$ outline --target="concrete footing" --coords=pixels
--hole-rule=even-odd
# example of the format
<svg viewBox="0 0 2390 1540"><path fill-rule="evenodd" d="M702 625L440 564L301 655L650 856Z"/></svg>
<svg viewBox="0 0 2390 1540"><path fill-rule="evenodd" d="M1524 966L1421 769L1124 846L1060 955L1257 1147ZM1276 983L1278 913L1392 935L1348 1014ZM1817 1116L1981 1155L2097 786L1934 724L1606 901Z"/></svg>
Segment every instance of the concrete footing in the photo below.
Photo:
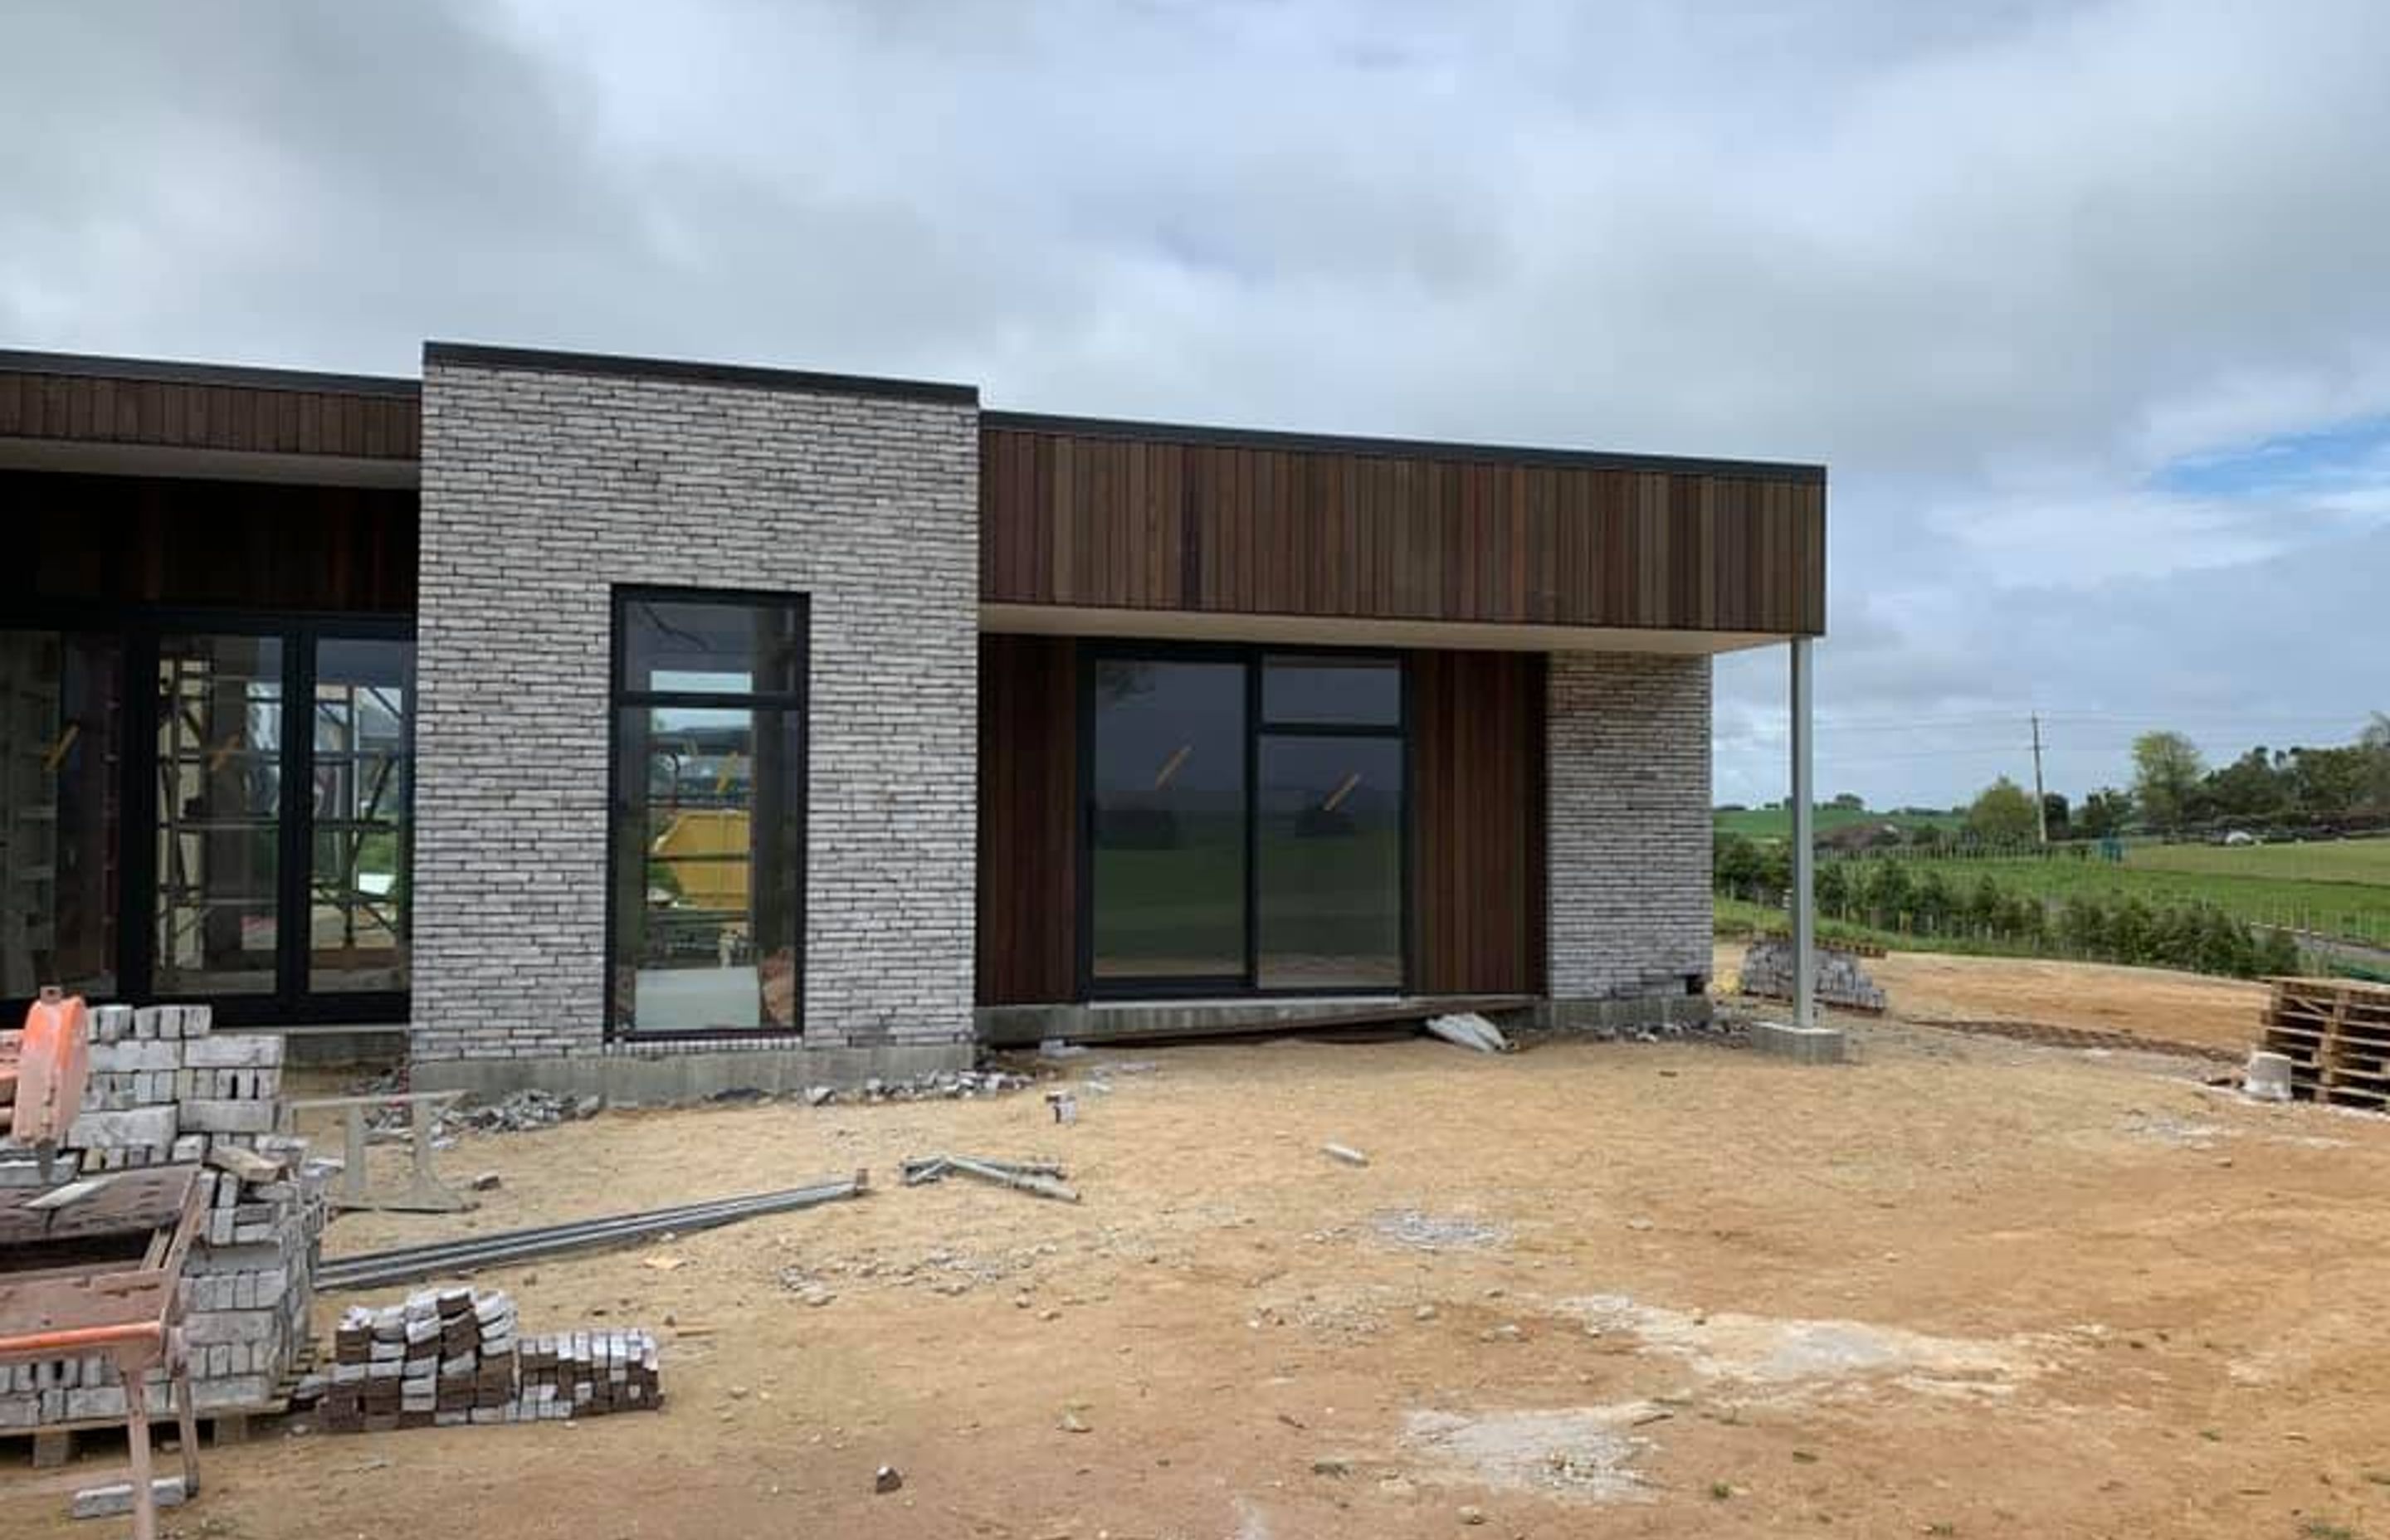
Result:
<svg viewBox="0 0 2390 1540"><path fill-rule="evenodd" d="M1804 1027L1791 1023L1762 1020L1752 1022L1749 1031L1750 1045L1760 1053L1805 1064L1840 1063L1845 1059L1845 1038L1841 1029L1822 1025Z"/></svg>
<svg viewBox="0 0 2390 1540"><path fill-rule="evenodd" d="M1713 1020L1713 1003L1706 994L1658 994L1647 995L1600 999L1549 999L1537 1002L1534 1024L1545 1031L1579 1033L1601 1037L1625 1035L1669 1027L1701 1027Z"/></svg>
<svg viewBox="0 0 2390 1540"><path fill-rule="evenodd" d="M893 1081L972 1068L976 1055L972 1043L801 1047L649 1054L628 1053L532 1058L418 1060L409 1070L414 1090L462 1090L484 1099L532 1086L575 1097L596 1096L613 1105L672 1105L696 1102L734 1092L792 1093L818 1084L853 1088L871 1078Z"/></svg>

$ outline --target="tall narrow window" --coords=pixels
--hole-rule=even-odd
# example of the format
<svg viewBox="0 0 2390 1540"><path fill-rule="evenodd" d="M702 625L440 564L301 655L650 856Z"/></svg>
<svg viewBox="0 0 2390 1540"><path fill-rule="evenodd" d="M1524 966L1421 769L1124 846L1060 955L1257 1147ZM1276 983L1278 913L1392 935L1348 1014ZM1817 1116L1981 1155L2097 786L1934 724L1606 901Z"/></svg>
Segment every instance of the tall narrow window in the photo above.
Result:
<svg viewBox="0 0 2390 1540"><path fill-rule="evenodd" d="M1095 664L1092 864L1092 971L1099 982L1241 981L1246 971L1247 799L1246 674L1241 663L1104 658Z"/></svg>
<svg viewBox="0 0 2390 1540"><path fill-rule="evenodd" d="M611 1012L617 1031L637 1034L797 1030L801 1021L807 631L803 598L625 592L617 597L612 853Z"/></svg>
<svg viewBox="0 0 2390 1540"><path fill-rule="evenodd" d="M117 994L119 973L119 778L122 744L122 641L112 635L0 631L0 999L23 1000L47 983L100 999Z"/></svg>
<svg viewBox="0 0 2390 1540"><path fill-rule="evenodd" d="M284 642L276 635L169 635L158 645L153 988L166 995L275 994L278 986L277 956L281 922L280 841L283 815Z"/></svg>
<svg viewBox="0 0 2390 1540"><path fill-rule="evenodd" d="M1272 656L1263 662L1263 708L1257 760L1257 984L1265 990L1397 989L1404 983L1404 753L1401 669L1394 659Z"/></svg>
<svg viewBox="0 0 2390 1540"><path fill-rule="evenodd" d="M313 991L403 990L408 988L408 881L411 844L413 642L403 639L324 637L316 640L312 731L312 840L308 984Z"/></svg>

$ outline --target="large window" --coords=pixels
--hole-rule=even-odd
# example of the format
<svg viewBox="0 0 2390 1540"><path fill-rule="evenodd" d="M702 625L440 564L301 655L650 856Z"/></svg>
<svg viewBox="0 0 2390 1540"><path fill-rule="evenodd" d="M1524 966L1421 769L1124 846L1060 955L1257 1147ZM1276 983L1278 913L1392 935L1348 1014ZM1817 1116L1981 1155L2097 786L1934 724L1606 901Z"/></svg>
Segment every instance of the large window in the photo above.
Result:
<svg viewBox="0 0 2390 1540"><path fill-rule="evenodd" d="M244 612L131 610L112 631L0 629L0 1013L52 982L93 999L210 1000L226 1022L405 1020L409 982L407 892L413 645L403 622L363 616L276 616Z"/></svg>
<svg viewBox="0 0 2390 1540"><path fill-rule="evenodd" d="M798 1030L801 1021L807 623L803 597L622 591L616 597L610 1011L617 1031L640 1035Z"/></svg>
<svg viewBox="0 0 2390 1540"><path fill-rule="evenodd" d="M1280 993L1401 989L1406 978L1404 674L1398 660L1373 655L1126 652L1105 649L1089 655L1087 982L1093 994L1112 995L1249 990Z"/></svg>

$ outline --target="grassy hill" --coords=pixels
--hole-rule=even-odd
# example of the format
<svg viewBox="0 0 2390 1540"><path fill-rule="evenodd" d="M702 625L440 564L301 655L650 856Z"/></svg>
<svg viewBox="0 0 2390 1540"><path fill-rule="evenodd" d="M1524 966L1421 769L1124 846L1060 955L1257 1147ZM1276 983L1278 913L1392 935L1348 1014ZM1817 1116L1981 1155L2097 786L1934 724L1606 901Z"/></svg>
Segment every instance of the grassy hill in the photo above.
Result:
<svg viewBox="0 0 2390 1540"><path fill-rule="evenodd" d="M2123 863L2075 859L2069 851L2049 857L1910 851L1843 858L1857 866L1882 859L1903 860L1914 874L1931 868L1951 888L1961 891L1988 875L2005 891L2061 901L2071 894L2137 895L2152 905L2188 902L2208 903L2246 922L2309 930L2381 946L2390 945L2390 838L2357 841L2239 847L2141 844L2127 846Z"/></svg>

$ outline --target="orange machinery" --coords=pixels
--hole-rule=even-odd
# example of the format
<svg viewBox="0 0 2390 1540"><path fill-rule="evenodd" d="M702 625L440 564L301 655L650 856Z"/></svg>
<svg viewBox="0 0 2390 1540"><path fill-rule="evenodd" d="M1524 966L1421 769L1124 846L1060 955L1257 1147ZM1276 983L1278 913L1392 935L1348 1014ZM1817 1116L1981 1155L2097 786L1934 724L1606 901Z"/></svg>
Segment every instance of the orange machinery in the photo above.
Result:
<svg viewBox="0 0 2390 1540"><path fill-rule="evenodd" d="M15 1142L37 1151L45 1176L81 1106L88 1065L88 1015L81 996L64 996L57 987L45 987L29 1012L22 1031L0 1033L0 1105L11 1106L10 1133Z"/></svg>

